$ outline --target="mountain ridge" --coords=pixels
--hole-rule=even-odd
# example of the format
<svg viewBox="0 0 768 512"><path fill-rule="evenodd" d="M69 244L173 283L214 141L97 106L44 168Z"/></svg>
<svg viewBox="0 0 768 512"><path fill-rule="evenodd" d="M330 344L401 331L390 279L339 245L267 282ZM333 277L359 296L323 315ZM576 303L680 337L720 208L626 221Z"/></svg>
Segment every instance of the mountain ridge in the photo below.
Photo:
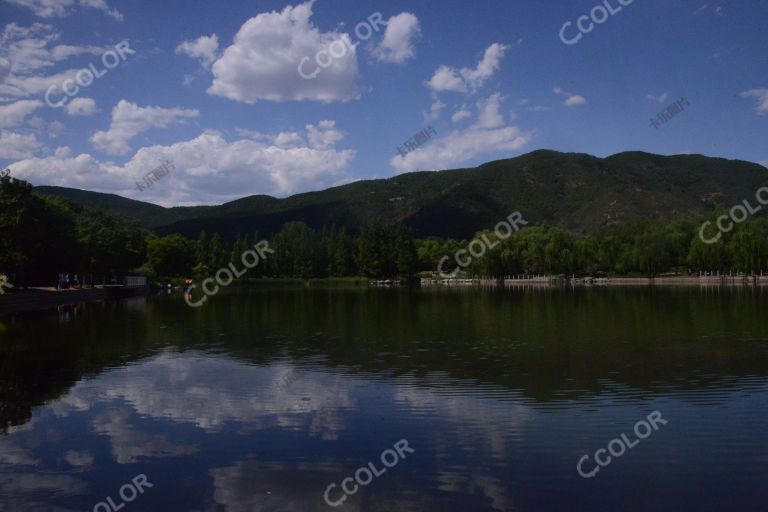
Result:
<svg viewBox="0 0 768 512"><path fill-rule="evenodd" d="M663 218L682 213L704 214L721 207L728 207L752 196L768 177L768 169L752 162L696 155L660 155L639 151L626 151L602 158L583 153L566 153L541 149L514 158L491 161L472 168L413 172L382 179L362 180L317 191L311 191L280 198L261 194L243 197L220 205L205 206L165 207L114 195L60 187L35 186L36 193L56 196L135 218L148 228L160 234L179 233L194 239L201 230L219 233L229 241L239 232L268 236L278 231L286 221L301 221L315 228L332 225L343 226L356 233L363 223L375 219L402 222L411 227L417 237L469 238L478 230L487 229L514 211L520 211L531 224L545 223L579 232L589 232L635 218Z"/></svg>

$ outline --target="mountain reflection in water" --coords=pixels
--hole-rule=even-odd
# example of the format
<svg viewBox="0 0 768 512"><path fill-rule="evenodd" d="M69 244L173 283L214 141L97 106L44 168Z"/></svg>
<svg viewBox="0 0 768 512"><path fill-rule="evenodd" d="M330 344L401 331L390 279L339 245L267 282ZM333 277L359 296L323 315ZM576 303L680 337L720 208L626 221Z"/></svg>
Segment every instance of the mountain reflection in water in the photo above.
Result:
<svg viewBox="0 0 768 512"><path fill-rule="evenodd" d="M80 305L76 310L32 312L1 318L0 411L4 433L0 440L0 510L90 510L140 473L154 485L124 510L333 511L322 498L327 485L340 482L403 438L416 452L350 497L339 510L537 510L763 510L768 494L763 482L768 452L762 437L768 425L768 321L765 314L767 293L760 290L642 289L602 290L375 290L259 289L226 291L195 311L175 295ZM656 409L670 423L589 480L579 477L576 462L617 437Z"/></svg>

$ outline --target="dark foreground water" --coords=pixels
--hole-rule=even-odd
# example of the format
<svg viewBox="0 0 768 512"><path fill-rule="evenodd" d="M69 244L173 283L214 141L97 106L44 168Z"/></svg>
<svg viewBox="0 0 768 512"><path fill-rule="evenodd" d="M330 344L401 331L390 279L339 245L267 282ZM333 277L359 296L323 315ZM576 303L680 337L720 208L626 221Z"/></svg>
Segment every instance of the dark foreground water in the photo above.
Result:
<svg viewBox="0 0 768 512"><path fill-rule="evenodd" d="M569 290L363 290L259 289L222 293L195 311L176 296L82 305L0 318L0 510L5 511L413 511L725 511L768 510L768 290L642 289ZM605 465L596 473L595 451L599 458ZM649 413L665 422L648 422Z"/></svg>

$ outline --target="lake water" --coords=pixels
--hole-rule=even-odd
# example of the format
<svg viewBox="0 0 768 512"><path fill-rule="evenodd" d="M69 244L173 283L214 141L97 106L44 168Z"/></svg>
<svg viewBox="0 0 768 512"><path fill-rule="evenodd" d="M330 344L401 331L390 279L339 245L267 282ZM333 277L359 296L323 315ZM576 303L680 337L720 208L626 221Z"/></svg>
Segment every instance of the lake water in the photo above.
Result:
<svg viewBox="0 0 768 512"><path fill-rule="evenodd" d="M768 507L768 291L757 289L421 289L258 289L222 292L200 309L190 309L178 295L79 305L0 318L0 510L7 511L365 511L697 511L766 511Z"/></svg>

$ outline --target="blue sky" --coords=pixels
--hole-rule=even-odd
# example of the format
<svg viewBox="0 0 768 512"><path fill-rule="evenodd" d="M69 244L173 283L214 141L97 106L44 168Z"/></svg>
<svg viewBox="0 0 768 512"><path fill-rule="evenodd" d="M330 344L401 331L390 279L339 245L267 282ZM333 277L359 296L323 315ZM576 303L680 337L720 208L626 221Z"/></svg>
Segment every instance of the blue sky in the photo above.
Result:
<svg viewBox="0 0 768 512"><path fill-rule="evenodd" d="M766 65L768 0L733 1L677 0L514 0L386 2L328 0L300 3L270 1L0 0L0 165L36 185L49 184L107 192L164 205L217 204L250 194L283 196L369 178L390 177L403 172L467 167L544 148L606 156L629 149L665 154L694 153L766 163L768 159L768 69ZM143 191L135 183L166 160L174 162L172 172ZM651 119L683 96L690 103L670 121L651 128ZM405 156L398 152L409 138L431 125L437 133ZM67 86L72 95L62 93L65 80L80 77Z"/></svg>

